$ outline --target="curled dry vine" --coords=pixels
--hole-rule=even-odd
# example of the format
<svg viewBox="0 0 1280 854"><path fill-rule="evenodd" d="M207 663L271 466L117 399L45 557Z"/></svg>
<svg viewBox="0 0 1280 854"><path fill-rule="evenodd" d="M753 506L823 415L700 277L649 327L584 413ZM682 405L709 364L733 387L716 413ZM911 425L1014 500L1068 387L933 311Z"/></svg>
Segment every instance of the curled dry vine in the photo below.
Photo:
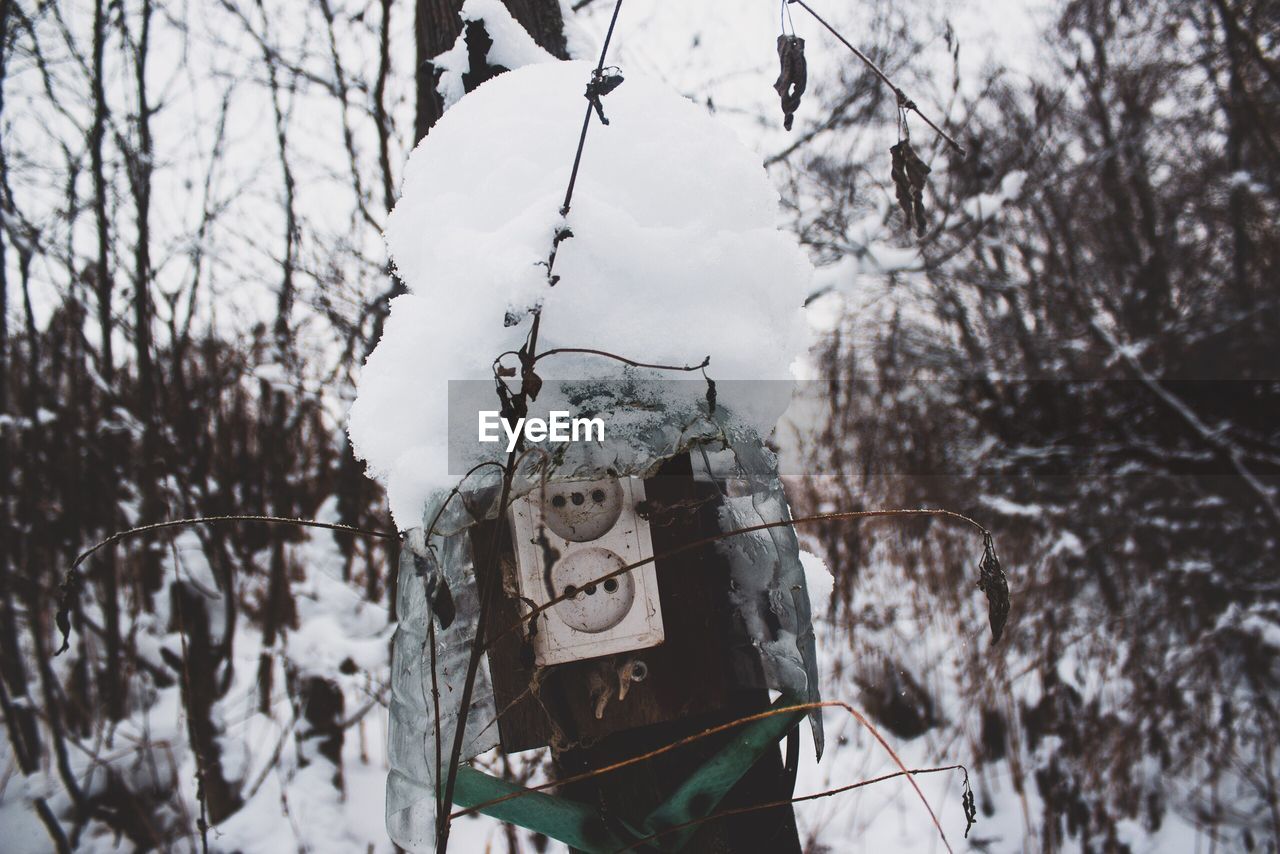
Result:
<svg viewBox="0 0 1280 854"><path fill-rule="evenodd" d="M919 775L957 770L963 773L962 796L967 824L965 834L966 839L976 816L967 768L959 763L953 765L898 771L805 795L722 810L700 818L669 827L638 840L622 851L631 850L660 837L702 824L734 816L786 806L833 796L903 776L911 778ZM944 844L951 850L944 837Z"/></svg>
<svg viewBox="0 0 1280 854"><path fill-rule="evenodd" d="M54 620L62 635L62 643L54 655L60 655L68 649L71 630L71 616L83 579L78 569L86 560L101 549L131 537L168 529L233 522L250 522L288 525L324 529L385 539L400 539L399 533L369 530L338 523L330 523L314 520L263 515L239 514L162 521L115 532L79 554L65 573L59 588L59 604Z"/></svg>
<svg viewBox="0 0 1280 854"><path fill-rule="evenodd" d="M897 199L910 229L914 229L917 236L924 236L926 225L923 202L923 192L930 168L912 148L907 127L907 114L913 112L963 159L965 152L955 139L935 124L899 86L895 84L878 64L854 45L803 0L783 0L783 8L788 9L791 4L798 4L849 50L894 94L899 115L899 140L891 149L891 177L895 186ZM785 129L791 130L792 119L805 85L804 41L793 34L789 36L784 33L777 38L781 72L775 87L782 99Z"/></svg>

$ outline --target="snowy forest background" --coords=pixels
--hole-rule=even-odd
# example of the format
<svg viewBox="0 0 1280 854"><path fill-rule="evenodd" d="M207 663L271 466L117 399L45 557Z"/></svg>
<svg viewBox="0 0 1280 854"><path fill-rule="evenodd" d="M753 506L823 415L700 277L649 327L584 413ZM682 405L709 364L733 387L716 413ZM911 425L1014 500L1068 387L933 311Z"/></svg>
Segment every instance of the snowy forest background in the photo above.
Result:
<svg viewBox="0 0 1280 854"><path fill-rule="evenodd" d="M731 124L766 160L793 226L822 268L812 309L831 421L783 428L776 441L814 473L790 483L797 510L941 506L976 517L997 534L1015 601L1007 639L992 654L972 582L974 542L928 525L809 528L804 537L833 570L831 601L817 603L826 695L865 708L911 765L967 763L981 815L965 846L974 851L1275 851L1280 837L1280 579L1276 556L1280 512L1280 7L1257 0L825 3L817 6L970 150L960 160L915 124L913 140L932 169L927 233L910 236L894 201L887 148L896 138L893 95L797 10L794 21L808 48L810 89L788 135L773 90L778 3L627 1L611 57L624 69L658 76ZM448 0L4 0L0 5L0 571L0 843L6 851L199 850L204 822L210 851L387 851L382 799L394 542L283 527L223 524L128 541L92 558L70 652L54 659L56 588L76 554L116 530L159 519L238 513L302 516L388 531L384 497L353 458L342 427L360 365L379 337L388 297L398 293L380 236L408 152L441 112L431 60L454 45L462 25ZM797 807L810 851L943 850L906 786L889 783ZM553 55L594 57L613 3L510 0L505 4ZM798 794L851 782L885 770L866 737L833 715L828 758L801 771ZM546 851L546 840L483 818L461 821L457 850ZM955 843L963 836L957 780L920 779ZM545 773L542 755L486 756L490 768L525 781ZM502 15L497 0L471 2L475 15Z"/></svg>

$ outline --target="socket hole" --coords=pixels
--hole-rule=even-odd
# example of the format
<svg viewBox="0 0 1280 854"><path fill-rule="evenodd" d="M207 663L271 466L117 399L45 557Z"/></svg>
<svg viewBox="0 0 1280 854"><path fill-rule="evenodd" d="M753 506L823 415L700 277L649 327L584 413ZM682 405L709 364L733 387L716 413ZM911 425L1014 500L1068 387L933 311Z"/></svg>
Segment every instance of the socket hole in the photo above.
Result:
<svg viewBox="0 0 1280 854"><path fill-rule="evenodd" d="M576 506L581 506L585 501L585 496L580 492L574 492L571 496L572 503Z"/></svg>
<svg viewBox="0 0 1280 854"><path fill-rule="evenodd" d="M566 503L565 496L557 494L551 500L553 507L560 508L564 507Z"/></svg>
<svg viewBox="0 0 1280 854"><path fill-rule="evenodd" d="M633 662L631 669L631 680L634 682L641 682L648 677L648 669L646 663L640 659Z"/></svg>
<svg viewBox="0 0 1280 854"><path fill-rule="evenodd" d="M584 587L584 589L587 595L593 595L597 589L595 584L589 584Z"/></svg>
<svg viewBox="0 0 1280 854"><path fill-rule="evenodd" d="M608 593L615 593L618 588L618 580L611 578L604 581L603 584L604 590Z"/></svg>
<svg viewBox="0 0 1280 854"><path fill-rule="evenodd" d="M578 592L578 588L574 585L570 584L565 587L565 595L570 598L572 598L576 596Z"/></svg>
<svg viewBox="0 0 1280 854"><path fill-rule="evenodd" d="M592 491L591 496L594 503L599 504L603 503L606 498L606 494L603 489L598 488Z"/></svg>

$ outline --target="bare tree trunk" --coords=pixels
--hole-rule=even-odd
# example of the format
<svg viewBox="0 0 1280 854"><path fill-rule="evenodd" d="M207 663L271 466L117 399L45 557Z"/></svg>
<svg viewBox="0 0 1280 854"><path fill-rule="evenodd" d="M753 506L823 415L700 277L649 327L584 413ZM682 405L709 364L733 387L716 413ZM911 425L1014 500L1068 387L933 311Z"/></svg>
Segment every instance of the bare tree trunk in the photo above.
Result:
<svg viewBox="0 0 1280 854"><path fill-rule="evenodd" d="M385 103L386 86L391 74L391 61L390 44L392 0L381 0L381 18L379 32L379 65L373 93L374 100L373 111L379 142L379 162L381 174L384 207L388 212L395 204L395 194L390 156L391 124Z"/></svg>
<svg viewBox="0 0 1280 854"><path fill-rule="evenodd" d="M421 140L443 113L443 100L435 89L441 73L431 61L455 42L462 29L459 13L463 0L415 0L415 31L416 63L415 70L416 94L415 140Z"/></svg>
<svg viewBox="0 0 1280 854"><path fill-rule="evenodd" d="M415 26L417 63L416 70L417 108L415 126L415 140L423 138L443 113L443 102L436 90L440 72L431 60L452 46L462 31L462 24L459 14L463 0L417 0ZM504 0L504 5L541 47L561 60L568 58L560 8L557 0Z"/></svg>
<svg viewBox="0 0 1280 854"><path fill-rule="evenodd" d="M215 825L236 811L241 805L239 793L225 777L221 763L220 734L213 715L217 695L214 675L220 663L216 658L211 636L208 612L200 591L182 581L171 586L172 609L177 623L175 627L184 637L183 658L179 661L169 660L169 664L179 670L190 743L197 762L198 780L207 808L209 822Z"/></svg>
<svg viewBox="0 0 1280 854"><path fill-rule="evenodd" d="M504 4L513 16L543 49L560 59L568 59L567 47L560 4L552 0L504 0Z"/></svg>
<svg viewBox="0 0 1280 854"><path fill-rule="evenodd" d="M273 671L272 650L285 630L296 625L296 610L290 587L287 556L281 532L272 535L267 599L263 621L263 650L259 664L260 709L265 713L269 713L273 686ZM285 439L287 434L286 415L288 403L283 393L272 390L266 382L261 384L263 401L270 401L271 418L267 432L270 441L279 443L272 454L264 485L264 494L274 497L270 507L275 515L290 517L295 511L288 475Z"/></svg>
<svg viewBox="0 0 1280 854"><path fill-rule="evenodd" d="M10 225L9 209L12 202L7 193L7 159L3 149L4 140L0 139L0 188L4 188L0 200L0 415L8 412L9 335L8 318L7 257L8 229ZM4 93L7 71L9 32L8 26L11 10L8 0L0 1L0 122L4 117Z"/></svg>
<svg viewBox="0 0 1280 854"><path fill-rule="evenodd" d="M134 329L138 377L138 398L134 408L144 425L138 475L142 519L160 519L164 514L159 492L159 460L158 421L160 417L153 352L152 319L154 314L151 291L150 216L153 164L153 145L151 129L152 108L149 102L146 80L152 12L152 0L142 0L140 12L140 32L134 48L134 64L137 106L138 149L129 156L129 175L135 210L137 233L134 249ZM161 589L163 571L158 541L146 544L143 554L141 579L144 595L140 597L149 610L151 606L151 596Z"/></svg>
<svg viewBox="0 0 1280 854"><path fill-rule="evenodd" d="M93 277L96 292L100 337L99 372L107 385L114 384L113 331L112 307L113 285L109 268L110 234L107 210L107 189L104 160L105 133L107 124L104 72L104 59L108 21L104 0L95 0L94 9L91 85L93 101L93 121L89 143L94 191L93 205L97 235L97 254ZM121 645L118 592L118 570L116 556L112 552L104 556L100 571L104 599L103 604L106 632L106 660L102 671L106 685L106 712L112 720L119 720L124 714L124 697L120 681Z"/></svg>
<svg viewBox="0 0 1280 854"><path fill-rule="evenodd" d="M95 0L94 9L91 84L93 103L93 121L89 142L94 193L93 203L98 243L94 279L98 303L97 307L101 339L100 372L107 385L114 381L114 362L112 348L113 323L111 313L112 285L109 268L110 235L107 213L107 192L103 152L107 117L104 76L104 59L107 24L104 0Z"/></svg>
<svg viewBox="0 0 1280 854"><path fill-rule="evenodd" d="M275 323L275 333L280 359L287 364L291 363L290 355L293 351L291 339L290 321L295 293L294 271L298 223L295 201L296 186L289 155L284 107L277 59L270 47L270 33L265 23L269 18L262 0L258 0L258 6L263 16L264 28L261 36L262 56L267 71L284 192L285 234L285 250L282 262L283 274L277 301L277 317Z"/></svg>
<svg viewBox="0 0 1280 854"><path fill-rule="evenodd" d="M37 758L40 753L39 734L33 708L25 701L27 690L27 675L18 644L18 633L9 581L13 553L7 549L0 559L0 687L8 686L5 696L5 724L19 761L27 774L23 754ZM9 332L8 327L7 252L10 198L0 198L0 414L8 414L8 354ZM4 461L0 497L0 536L7 542L17 534L9 517L9 496L13 488L12 446L17 444L17 434L7 431L0 438L0 460ZM0 122L4 119L4 84L6 79L8 52L8 25L11 9L6 1L0 7ZM4 140L0 138L0 174L7 173L7 162L3 148ZM16 713L10 711L9 692L19 700Z"/></svg>
<svg viewBox="0 0 1280 854"><path fill-rule="evenodd" d="M298 699L301 711L301 720L296 731L299 767L305 768L317 762L325 762L333 767L333 786L341 792L345 791L342 763L344 698L341 688L334 682L317 675L305 675L291 674L291 691Z"/></svg>

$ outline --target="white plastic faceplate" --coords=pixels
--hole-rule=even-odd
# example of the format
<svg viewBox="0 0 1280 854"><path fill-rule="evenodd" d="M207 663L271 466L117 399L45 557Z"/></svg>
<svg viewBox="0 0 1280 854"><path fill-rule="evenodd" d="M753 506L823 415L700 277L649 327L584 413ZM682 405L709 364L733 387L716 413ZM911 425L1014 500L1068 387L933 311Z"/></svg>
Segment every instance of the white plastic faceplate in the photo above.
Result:
<svg viewBox="0 0 1280 854"><path fill-rule="evenodd" d="M553 483L513 502L512 515L521 596L541 606L567 591L575 595L538 615L533 643L536 665L547 666L656 646L665 639L655 571L652 562L599 584L594 581L616 569L653 555L649 523L636 513L636 504L644 499L643 481L631 478L581 482Z"/></svg>

